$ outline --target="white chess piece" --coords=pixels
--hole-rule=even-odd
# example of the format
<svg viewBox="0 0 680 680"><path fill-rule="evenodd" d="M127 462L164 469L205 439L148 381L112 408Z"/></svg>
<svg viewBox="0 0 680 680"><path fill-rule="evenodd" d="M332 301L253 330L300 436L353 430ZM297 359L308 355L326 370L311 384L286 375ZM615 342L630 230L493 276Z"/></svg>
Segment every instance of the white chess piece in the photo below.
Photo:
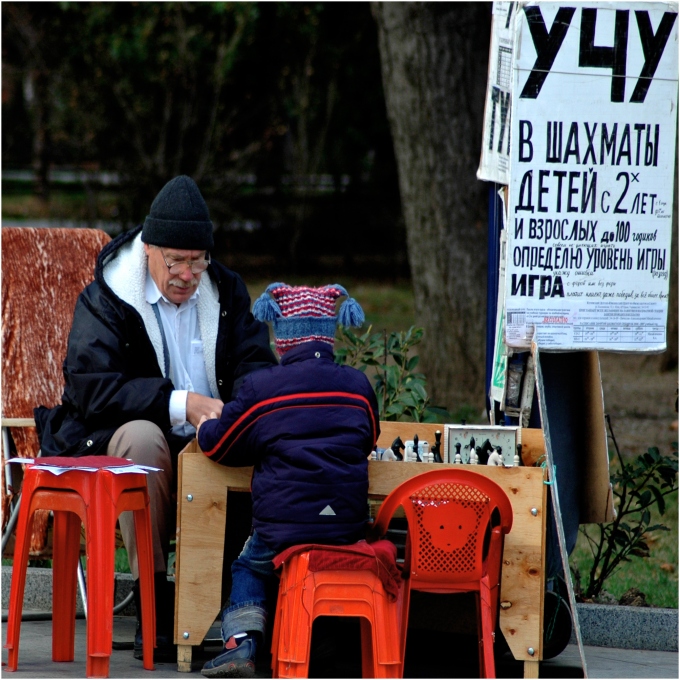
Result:
<svg viewBox="0 0 680 680"><path fill-rule="evenodd" d="M503 462L502 456L497 449L493 449L492 453L490 453L487 463L488 466L502 466Z"/></svg>
<svg viewBox="0 0 680 680"><path fill-rule="evenodd" d="M469 459L469 464L474 465L478 464L478 457L476 452L474 448L471 447Z"/></svg>

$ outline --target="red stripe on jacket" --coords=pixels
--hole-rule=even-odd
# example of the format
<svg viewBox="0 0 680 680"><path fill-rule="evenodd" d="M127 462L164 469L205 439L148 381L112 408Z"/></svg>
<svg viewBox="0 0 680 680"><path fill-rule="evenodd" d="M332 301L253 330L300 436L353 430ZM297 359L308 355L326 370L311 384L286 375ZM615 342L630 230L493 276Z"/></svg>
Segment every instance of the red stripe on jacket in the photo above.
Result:
<svg viewBox="0 0 680 680"><path fill-rule="evenodd" d="M373 443L375 447L377 429L374 415L368 400L361 395L343 392L324 392L320 393L308 392L276 397L259 402L243 413L225 433L211 450L203 453L216 462L220 462L227 452L228 447L218 459L211 458L219 448L234 432L246 420L257 410L269 405L281 402L280 408L322 407L332 405L341 405L331 403L314 405L310 404L305 404L285 406L285 402L293 400L309 398L340 397L358 400L364 403L370 416L373 433ZM252 420L238 436L242 434L260 418L280 409L274 409Z"/></svg>

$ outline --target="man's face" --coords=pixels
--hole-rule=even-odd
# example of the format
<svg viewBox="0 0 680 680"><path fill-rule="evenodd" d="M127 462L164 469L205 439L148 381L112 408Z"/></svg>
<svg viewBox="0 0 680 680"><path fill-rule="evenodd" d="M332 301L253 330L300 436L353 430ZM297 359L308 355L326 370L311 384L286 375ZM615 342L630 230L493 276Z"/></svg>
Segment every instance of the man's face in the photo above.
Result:
<svg viewBox="0 0 680 680"><path fill-rule="evenodd" d="M167 265L175 263L190 261L203 261L206 256L206 250L181 250L169 248L162 248L144 243L144 248L148 258L149 271L160 292L169 300L178 305L187 300L192 296L201 279L202 272L193 273L190 267L185 266L180 274L171 274Z"/></svg>

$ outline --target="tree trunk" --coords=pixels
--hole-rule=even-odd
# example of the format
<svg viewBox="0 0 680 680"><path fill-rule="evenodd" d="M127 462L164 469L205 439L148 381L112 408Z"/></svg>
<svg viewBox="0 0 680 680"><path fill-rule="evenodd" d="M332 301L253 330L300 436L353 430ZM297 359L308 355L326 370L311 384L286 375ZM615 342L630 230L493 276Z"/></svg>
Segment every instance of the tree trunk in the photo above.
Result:
<svg viewBox="0 0 680 680"><path fill-rule="evenodd" d="M378 25L383 79L388 114L397 160L417 323L425 329L420 367L428 379L428 391L434 404L446 407L453 412L465 405L483 410L485 386L485 334L488 186L475 178L480 154L491 17L491 3L446 3L376 2L371 6Z"/></svg>

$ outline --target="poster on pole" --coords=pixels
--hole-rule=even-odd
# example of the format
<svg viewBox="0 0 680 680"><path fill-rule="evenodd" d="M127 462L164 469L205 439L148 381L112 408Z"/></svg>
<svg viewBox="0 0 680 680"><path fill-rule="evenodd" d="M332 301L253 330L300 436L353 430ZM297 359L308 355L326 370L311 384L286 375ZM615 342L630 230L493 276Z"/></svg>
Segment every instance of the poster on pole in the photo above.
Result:
<svg viewBox="0 0 680 680"><path fill-rule="evenodd" d="M668 301L678 94L678 3L618 2L568 5L554 2L521 2L516 15L512 100L512 124L506 276L506 343L510 348L529 349L532 339L544 350L665 351Z"/></svg>
<svg viewBox="0 0 680 680"><path fill-rule="evenodd" d="M505 260L501 258L501 265L500 269L497 314L495 336L493 363L489 394L490 399L501 404L504 402L506 382L507 365L508 361L507 347L504 342L505 310L502 301L504 290L504 280L505 276L504 265ZM504 229L500 236L500 244L501 256L504 256L507 245L507 233Z"/></svg>
<svg viewBox="0 0 680 680"><path fill-rule="evenodd" d="M509 176L511 107L511 93L513 68L514 28L514 16L518 2L493 2L491 34L487 86L480 162L477 174L478 179L507 185Z"/></svg>

